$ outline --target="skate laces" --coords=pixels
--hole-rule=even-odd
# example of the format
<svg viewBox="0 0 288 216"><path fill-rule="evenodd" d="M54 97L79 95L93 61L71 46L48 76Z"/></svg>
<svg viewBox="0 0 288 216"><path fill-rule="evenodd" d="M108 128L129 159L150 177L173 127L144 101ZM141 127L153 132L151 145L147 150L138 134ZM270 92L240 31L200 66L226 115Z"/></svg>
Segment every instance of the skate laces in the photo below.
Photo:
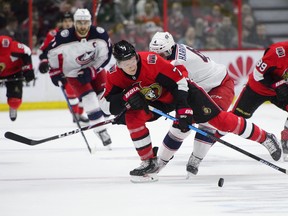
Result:
<svg viewBox="0 0 288 216"><path fill-rule="evenodd" d="M188 161L188 165L190 165L194 167L198 167L202 159L199 158L192 154Z"/></svg>
<svg viewBox="0 0 288 216"><path fill-rule="evenodd" d="M104 141L104 142L109 140L110 138L109 134L108 134L107 130L103 130L103 131L98 132L98 134L101 140Z"/></svg>
<svg viewBox="0 0 288 216"><path fill-rule="evenodd" d="M267 133L267 137L265 141L262 144L267 148L269 152L273 153L277 151L278 147L277 149L278 145L277 147L276 137L272 134Z"/></svg>

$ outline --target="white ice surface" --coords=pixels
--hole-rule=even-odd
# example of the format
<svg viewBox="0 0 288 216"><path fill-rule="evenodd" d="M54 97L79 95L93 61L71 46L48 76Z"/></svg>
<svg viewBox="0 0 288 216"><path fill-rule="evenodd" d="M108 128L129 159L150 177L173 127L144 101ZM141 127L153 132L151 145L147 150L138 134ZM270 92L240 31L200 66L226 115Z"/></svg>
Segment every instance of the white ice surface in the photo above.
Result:
<svg viewBox="0 0 288 216"><path fill-rule="evenodd" d="M135 184L130 182L129 171L138 166L140 162L125 127L121 126L109 125L109 131L113 140L113 150L109 151L104 148L91 129L85 132L89 143L97 146L96 154L90 155L80 133L34 146L29 146L4 138L4 132L11 131L31 139L42 139L56 135L76 129L68 110L56 110L52 111L26 111L18 112L18 117L15 122L11 122L7 112L0 112L0 216L113 216L117 215L130 216L167 216L208 215L214 216L247 215L265 215L269 216L288 215L288 176L249 157L219 143L215 144L201 164L198 175L189 180L185 179L186 175L185 166L193 147L193 133L183 144L173 159L159 175L159 181L155 183ZM267 131L272 132L279 138L287 114L272 105L262 105L250 120L257 124ZM223 139L278 166L288 169L288 164L282 161L274 162L264 147L258 144L233 135L228 135ZM163 119L148 124L154 145L160 145L172 121ZM220 188L217 184L219 177L225 178L224 186Z"/></svg>

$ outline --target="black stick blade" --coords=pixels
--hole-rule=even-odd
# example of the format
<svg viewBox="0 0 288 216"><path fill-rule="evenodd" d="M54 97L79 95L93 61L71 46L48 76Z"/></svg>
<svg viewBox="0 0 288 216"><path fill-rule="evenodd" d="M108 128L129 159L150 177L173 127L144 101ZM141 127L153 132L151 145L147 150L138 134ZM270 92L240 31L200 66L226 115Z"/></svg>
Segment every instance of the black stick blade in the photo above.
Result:
<svg viewBox="0 0 288 216"><path fill-rule="evenodd" d="M25 144L32 146L39 144L38 141L27 138L19 135L12 132L6 132L4 136L8 139L19 142Z"/></svg>

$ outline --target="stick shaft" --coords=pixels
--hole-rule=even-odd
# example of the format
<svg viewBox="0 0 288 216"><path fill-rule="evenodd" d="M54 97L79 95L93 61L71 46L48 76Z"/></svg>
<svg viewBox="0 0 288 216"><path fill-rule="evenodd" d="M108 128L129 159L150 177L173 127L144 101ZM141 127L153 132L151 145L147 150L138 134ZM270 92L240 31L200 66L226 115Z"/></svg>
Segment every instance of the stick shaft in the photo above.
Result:
<svg viewBox="0 0 288 216"><path fill-rule="evenodd" d="M65 99L68 105L69 109L72 114L72 115L76 122L78 128L84 140L89 152L92 154L92 150L88 142L86 137L81 129L81 127L79 121L76 116L76 115L73 110L68 98L65 92L64 86L62 84L60 80L59 83L59 84Z"/></svg>

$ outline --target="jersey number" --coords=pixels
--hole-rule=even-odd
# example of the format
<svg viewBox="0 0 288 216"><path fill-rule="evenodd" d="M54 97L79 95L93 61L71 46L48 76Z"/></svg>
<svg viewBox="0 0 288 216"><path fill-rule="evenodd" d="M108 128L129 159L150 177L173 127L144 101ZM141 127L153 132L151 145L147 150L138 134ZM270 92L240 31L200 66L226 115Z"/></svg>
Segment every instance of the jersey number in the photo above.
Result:
<svg viewBox="0 0 288 216"><path fill-rule="evenodd" d="M267 69L267 64L262 61L262 59L258 61L256 67L260 69L259 70L262 72L265 71L266 67Z"/></svg>
<svg viewBox="0 0 288 216"><path fill-rule="evenodd" d="M207 57L204 55L199 51L187 46L186 48L190 51L199 56L204 62L208 62L209 61L209 57Z"/></svg>

